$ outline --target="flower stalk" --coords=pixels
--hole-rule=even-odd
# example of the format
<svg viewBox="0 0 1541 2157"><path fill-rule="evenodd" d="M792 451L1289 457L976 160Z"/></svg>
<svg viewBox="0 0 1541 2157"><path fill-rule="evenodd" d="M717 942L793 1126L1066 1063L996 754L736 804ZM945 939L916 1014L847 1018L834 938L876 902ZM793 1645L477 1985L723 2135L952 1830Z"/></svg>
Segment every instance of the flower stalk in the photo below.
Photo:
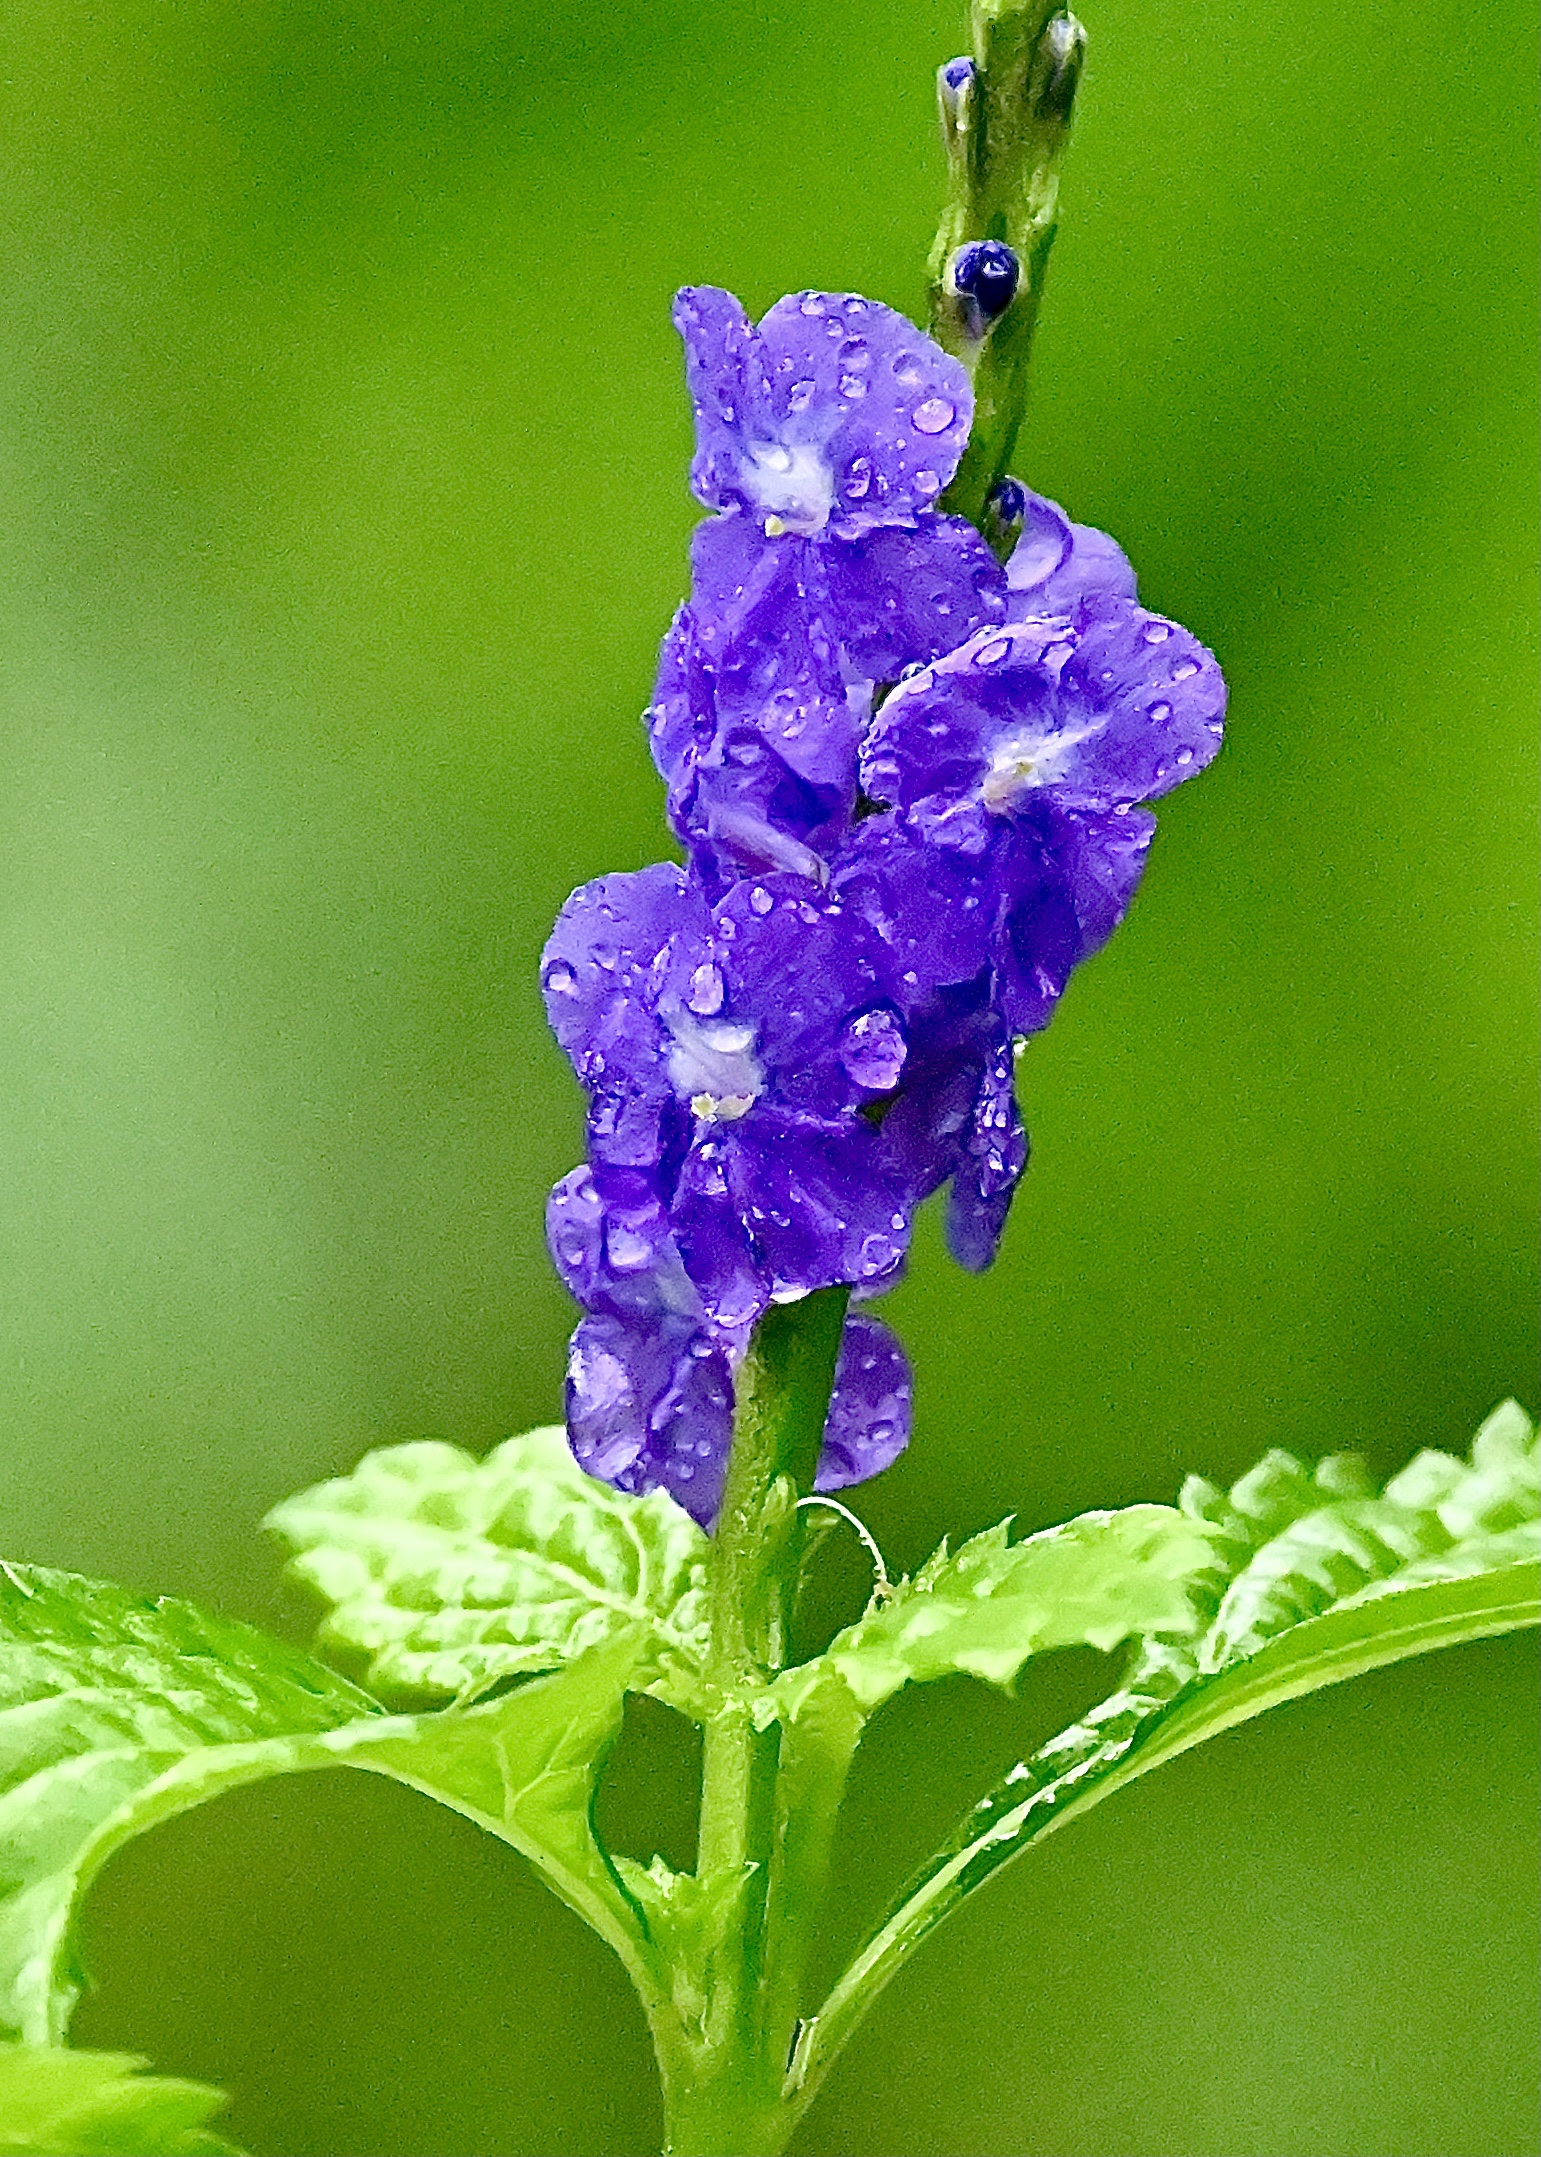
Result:
<svg viewBox="0 0 1541 2157"><path fill-rule="evenodd" d="M777 2157L875 1988L862 1961L821 2007L807 1985L848 1773L872 1704L840 1676L789 1697L783 1685L808 1500L882 1472L908 1440L911 1387L902 1347L863 1304L900 1277L917 1205L945 1187L949 1248L972 1271L992 1263L1029 1150L1013 1086L1014 1043L1047 1025L1072 970L1112 934L1139 882L1155 823L1146 806L1216 754L1225 689L1215 660L1183 629L1139 607L1133 571L1117 546L1010 478L1085 34L1057 0L974 0L971 54L942 68L938 85L951 183L931 266L933 335L858 293L795 292L754 323L729 292L688 286L675 302L697 430L691 485L710 514L692 539L691 593L665 638L646 727L687 861L599 879L570 898L542 958L548 1016L590 1095L589 1159L552 1193L552 1257L584 1312L570 1351L566 1420L578 1462L628 1492L664 1488L712 1535L706 1577L702 1795L695 1875L626 1869L654 1992L647 2002L664 2087L667 2157ZM896 1960L884 1933L873 1971Z"/></svg>

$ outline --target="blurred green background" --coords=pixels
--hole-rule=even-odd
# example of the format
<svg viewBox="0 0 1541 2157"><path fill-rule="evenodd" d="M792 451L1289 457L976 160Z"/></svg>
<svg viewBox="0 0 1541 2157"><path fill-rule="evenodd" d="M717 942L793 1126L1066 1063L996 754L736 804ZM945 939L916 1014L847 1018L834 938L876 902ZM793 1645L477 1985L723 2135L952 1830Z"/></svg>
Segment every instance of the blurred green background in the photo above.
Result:
<svg viewBox="0 0 1541 2157"><path fill-rule="evenodd" d="M685 566L687 417L667 300L685 279L730 284L756 309L803 283L851 287L913 309L940 189L930 74L965 40L953 0L624 0L581 10L549 0L11 0L0 23L0 584L4 644L0 910L3 1549L194 1596L303 1636L309 1621L253 1527L272 1500L380 1442L437 1432L478 1447L554 1413L569 1310L542 1253L542 1195L578 1155L579 1096L542 1025L534 961L570 886L662 852L660 798L636 720ZM918 1440L864 1505L894 1564L913 1565L943 1530L1170 1493L1190 1466L1232 1476L1270 1445L1363 1448L1385 1470L1423 1443L1462 1445L1494 1400L1533 1388L1532 373L1528 7L1088 4L1092 51L1045 318L1024 476L1127 544L1148 597L1218 648L1233 684L1231 743L1215 771L1171 802L1136 912L1021 1067L1036 1159L997 1270L978 1284L948 1269L932 1223L892 1311L918 1369ZM1004 1879L893 1990L804 2128L806 2157L1521 2157L1535 2147L1531 1658L1514 1642L1433 1658L1281 1712L1140 1785ZM245 1792L148 1839L111 1868L87 1926L98 1986L77 2033L236 2088L233 2132L264 2157L632 2157L657 2145L642 2026L603 1951L503 1852L400 1790L334 1777ZM1020 1703L938 1687L877 1732L854 1800L845 1927L1019 1744L1092 1696L1091 1655L1051 1662ZM615 1833L679 1843L662 1716L629 1733ZM940 1764L908 1770L902 1740L925 1728ZM831 1556L832 1605L860 1583Z"/></svg>

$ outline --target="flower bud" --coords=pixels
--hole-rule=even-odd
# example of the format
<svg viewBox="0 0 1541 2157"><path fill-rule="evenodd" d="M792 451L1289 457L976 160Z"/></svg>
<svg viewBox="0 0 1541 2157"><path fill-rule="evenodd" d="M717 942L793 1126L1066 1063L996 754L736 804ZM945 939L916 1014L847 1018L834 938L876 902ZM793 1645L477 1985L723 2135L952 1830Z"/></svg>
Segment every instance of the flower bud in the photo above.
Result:
<svg viewBox="0 0 1541 2157"><path fill-rule="evenodd" d="M950 160L960 159L971 122L974 97L977 86L977 71L973 59L964 54L945 63L938 69L937 80L938 107L944 144Z"/></svg>
<svg viewBox="0 0 1541 2157"><path fill-rule="evenodd" d="M1003 561L1009 557L1021 536L1026 519L1029 500L1027 490L1019 480L1008 476L999 481L986 502L982 525L983 536L998 558Z"/></svg>
<svg viewBox="0 0 1541 2157"><path fill-rule="evenodd" d="M974 335L981 336L1006 311L1015 296L1020 278L1020 262L1012 249L1000 241L986 240L968 243L956 251L949 265L948 278L952 289L962 298L969 312Z"/></svg>
<svg viewBox="0 0 1541 2157"><path fill-rule="evenodd" d="M1049 131L1060 132L1067 129L1084 62L1087 39L1085 29L1072 14L1055 15L1044 29L1033 58L1028 81L1028 100L1034 118Z"/></svg>

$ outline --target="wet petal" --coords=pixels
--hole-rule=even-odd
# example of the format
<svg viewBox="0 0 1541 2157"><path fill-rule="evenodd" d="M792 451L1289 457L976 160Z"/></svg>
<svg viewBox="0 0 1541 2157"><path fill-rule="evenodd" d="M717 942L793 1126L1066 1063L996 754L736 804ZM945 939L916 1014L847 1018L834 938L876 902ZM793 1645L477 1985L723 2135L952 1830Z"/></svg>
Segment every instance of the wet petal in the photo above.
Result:
<svg viewBox="0 0 1541 2157"><path fill-rule="evenodd" d="M765 437L770 425L769 396L758 334L736 297L715 287L685 287L676 296L672 317L685 345L687 384L693 404L697 444L691 472L691 484L699 499L712 508L743 507L742 472L749 440Z"/></svg>
<svg viewBox="0 0 1541 2157"><path fill-rule="evenodd" d="M1023 489L1027 505L1023 531L1007 565L1008 615L1013 622L1032 616L1076 616L1083 607L1137 599L1136 578L1126 556L1113 539L1096 528L1072 523L1057 504Z"/></svg>
<svg viewBox="0 0 1541 2157"><path fill-rule="evenodd" d="M974 527L955 517L924 517L913 527L894 526L875 530L859 541L832 539L820 551L828 587L827 619L854 673L881 682L893 681L909 666L927 663L957 646L976 630L1005 619L1005 575Z"/></svg>
<svg viewBox="0 0 1541 2157"><path fill-rule="evenodd" d="M862 1312L849 1315L842 1339L815 1486L821 1492L834 1491L868 1479L890 1466L907 1445L910 1436L913 1386L910 1370L903 1348L887 1326Z"/></svg>
<svg viewBox="0 0 1541 2157"><path fill-rule="evenodd" d="M778 443L794 451L807 446L822 456L829 476L832 523L851 531L907 519L932 508L950 480L967 443L974 406L966 369L895 311L854 294L803 292L778 302L759 324Z"/></svg>
<svg viewBox="0 0 1541 2157"><path fill-rule="evenodd" d="M541 957L541 980L549 1023L583 1080L597 1083L644 1066L656 1055L657 1031L652 1012L651 976L672 936L689 925L705 926L705 899L675 864L657 864L639 872L602 877L576 889L563 908Z"/></svg>
<svg viewBox="0 0 1541 2157"><path fill-rule="evenodd" d="M641 1320L599 1314L583 1319L572 1336L567 1370L566 1409L569 1440L576 1459L587 1472L622 1489L637 1492L663 1487L703 1525L709 1525L718 1510L731 1435L732 1381L728 1354L689 1319L668 1318Z"/></svg>

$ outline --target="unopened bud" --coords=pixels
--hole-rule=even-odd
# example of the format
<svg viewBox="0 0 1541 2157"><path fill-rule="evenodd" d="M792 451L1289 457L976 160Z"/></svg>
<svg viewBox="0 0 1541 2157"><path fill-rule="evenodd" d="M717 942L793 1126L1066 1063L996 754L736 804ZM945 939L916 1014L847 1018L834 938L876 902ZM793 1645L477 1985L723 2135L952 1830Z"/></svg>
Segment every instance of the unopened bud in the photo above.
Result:
<svg viewBox="0 0 1541 2157"><path fill-rule="evenodd" d="M1051 126L1068 124L1084 64L1087 40L1085 29L1072 14L1055 15L1044 28L1035 52L1028 82L1029 103L1036 119Z"/></svg>
<svg viewBox="0 0 1541 2157"><path fill-rule="evenodd" d="M970 242L956 251L948 267L948 282L962 303L967 328L972 336L979 339L1003 315L1015 296L1020 278L1020 264L1016 253L1002 242L989 240Z"/></svg>
<svg viewBox="0 0 1541 2157"><path fill-rule="evenodd" d="M1010 556L1022 534L1028 510L1028 493L1022 482L1008 475L999 481L987 499L982 520L982 535L999 560L1004 561Z"/></svg>
<svg viewBox="0 0 1541 2157"><path fill-rule="evenodd" d="M938 69L937 80L938 106L944 143L950 158L961 156L963 142L971 125L973 100L977 85L977 71L973 59L965 55L946 62Z"/></svg>

